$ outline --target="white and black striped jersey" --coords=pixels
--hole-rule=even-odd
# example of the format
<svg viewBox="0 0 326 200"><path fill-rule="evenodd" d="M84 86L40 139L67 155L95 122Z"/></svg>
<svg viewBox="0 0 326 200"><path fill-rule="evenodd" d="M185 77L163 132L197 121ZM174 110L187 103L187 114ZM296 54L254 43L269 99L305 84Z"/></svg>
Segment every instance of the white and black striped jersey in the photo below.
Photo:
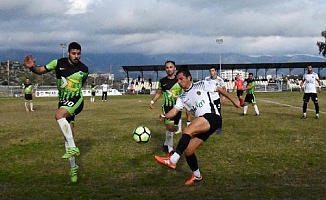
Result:
<svg viewBox="0 0 326 200"><path fill-rule="evenodd" d="M189 89L184 91L178 98L174 107L178 109L179 110L183 110L181 109L185 108L190 111L190 113L196 117L199 117L207 113L216 113L214 114L220 115L216 104L214 104L214 96L218 92L215 92L217 87L215 83L203 80L192 84L191 88Z"/></svg>
<svg viewBox="0 0 326 200"><path fill-rule="evenodd" d="M303 80L305 81L304 84L304 92L307 93L317 93L316 88L316 87L318 84L319 77L317 73L313 72L310 74L306 73L305 75L304 73Z"/></svg>

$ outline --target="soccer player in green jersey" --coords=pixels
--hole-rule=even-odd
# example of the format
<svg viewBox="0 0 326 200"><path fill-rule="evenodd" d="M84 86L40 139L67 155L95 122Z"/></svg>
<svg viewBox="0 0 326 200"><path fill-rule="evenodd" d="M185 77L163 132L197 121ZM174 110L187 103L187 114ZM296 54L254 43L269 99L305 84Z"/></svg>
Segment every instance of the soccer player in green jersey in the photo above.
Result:
<svg viewBox="0 0 326 200"><path fill-rule="evenodd" d="M95 102L95 96L97 87L96 86L95 82L93 81L91 85L90 86L91 96L90 100L91 104L93 102Z"/></svg>
<svg viewBox="0 0 326 200"><path fill-rule="evenodd" d="M30 83L30 79L28 78L26 78L25 82L22 86L22 94L25 99L25 108L28 113L29 111L28 106L28 102L30 106L30 111L34 111L33 108L33 102L34 90L34 86Z"/></svg>
<svg viewBox="0 0 326 200"><path fill-rule="evenodd" d="M64 159L69 159L71 168L70 173L71 182L77 182L77 174L78 166L75 161L75 156L79 156L80 152L75 144L73 135L74 131L74 124L75 116L82 111L84 104L84 99L82 91L82 88L89 74L88 67L81 62L80 63L81 51L81 47L76 41L69 44L67 53L68 57L54 60L44 66L36 67L35 64L35 59L30 55L25 56L24 63L26 67L36 74L42 74L50 71L55 70L56 74L59 101L58 105L58 109L55 114L55 118L64 136L66 152L62 157Z"/></svg>
<svg viewBox="0 0 326 200"><path fill-rule="evenodd" d="M256 82L253 78L253 73L249 73L249 78L248 76L246 87L245 85L244 89L247 93L245 97L244 103L245 102L246 104L244 105L243 114L244 115L248 114L247 113L248 108L248 104L252 104L254 108L256 116L259 116L259 111L258 107L256 103L256 97L255 92Z"/></svg>
<svg viewBox="0 0 326 200"><path fill-rule="evenodd" d="M167 76L161 79L160 79L156 93L150 103L150 108L154 110L154 103L163 95L162 113L166 113L174 107L177 98L183 91L179 84L175 75L176 67L174 61L165 61L165 68ZM181 117L181 110L177 115L172 118L168 118L164 121L166 128L166 136L165 141L163 145L163 150L170 155L173 153L173 137L178 128L178 124Z"/></svg>

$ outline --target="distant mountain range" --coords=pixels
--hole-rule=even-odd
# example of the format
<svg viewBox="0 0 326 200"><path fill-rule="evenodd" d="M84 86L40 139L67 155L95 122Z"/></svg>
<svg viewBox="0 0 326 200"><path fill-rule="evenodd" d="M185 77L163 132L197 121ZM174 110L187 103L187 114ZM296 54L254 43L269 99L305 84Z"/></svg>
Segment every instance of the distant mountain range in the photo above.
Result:
<svg viewBox="0 0 326 200"><path fill-rule="evenodd" d="M178 64L219 64L219 54L208 53L194 54L184 53L172 54L147 55L136 53L104 53L98 54L83 52L81 60L83 62L89 67L91 73L106 73L110 72L115 74L116 79L119 78L124 77L122 66L137 65L163 65L166 60L174 60ZM315 56L303 55L281 56L254 56L231 53L221 54L222 59L222 63L228 64L253 63L265 63L300 62L325 62L325 58L320 55ZM60 58L62 56L62 52L54 53L32 52L17 50L10 50L8 51L0 51L0 61L4 62L8 60L22 62L25 55L28 54L32 54L37 60L37 64L44 65L54 59ZM321 72L325 75L326 70L322 70Z"/></svg>

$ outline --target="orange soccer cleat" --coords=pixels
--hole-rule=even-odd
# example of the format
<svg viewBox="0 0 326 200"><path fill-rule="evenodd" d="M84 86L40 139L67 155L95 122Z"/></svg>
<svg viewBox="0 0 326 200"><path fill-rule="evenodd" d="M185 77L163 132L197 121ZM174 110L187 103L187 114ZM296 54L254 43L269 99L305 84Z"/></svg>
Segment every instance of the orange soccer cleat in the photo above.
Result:
<svg viewBox="0 0 326 200"><path fill-rule="evenodd" d="M202 176L198 177L196 177L196 176L192 174L190 178L185 182L185 185L188 186L192 185L194 182L198 182L202 180Z"/></svg>
<svg viewBox="0 0 326 200"><path fill-rule="evenodd" d="M167 166L173 169L177 168L176 167L176 164L175 164L170 161L170 157L163 157L155 156L154 159L155 157L156 161L163 165Z"/></svg>

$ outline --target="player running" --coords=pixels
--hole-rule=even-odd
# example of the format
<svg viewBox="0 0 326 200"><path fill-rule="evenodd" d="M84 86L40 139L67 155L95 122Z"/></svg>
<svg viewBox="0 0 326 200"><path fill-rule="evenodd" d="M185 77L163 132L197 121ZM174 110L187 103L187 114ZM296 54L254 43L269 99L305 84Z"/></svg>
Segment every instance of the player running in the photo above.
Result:
<svg viewBox="0 0 326 200"><path fill-rule="evenodd" d="M238 73L235 78L233 91L233 93L235 89L237 92L237 96L240 102L240 105L243 106L245 105L243 97L244 85L244 80L240 78L240 76Z"/></svg>
<svg viewBox="0 0 326 200"><path fill-rule="evenodd" d="M157 100L163 95L162 113L167 113L172 109L176 102L176 98L182 93L182 89L179 85L175 75L176 67L174 61L165 61L165 69L167 76L159 80L157 92L156 93L150 103L150 108L153 109L155 108L154 105ZM170 155L173 153L173 139L175 132L178 128L178 124L181 117L181 111L174 116L170 118L166 118L164 121L166 128L166 137L163 146L163 150Z"/></svg>

